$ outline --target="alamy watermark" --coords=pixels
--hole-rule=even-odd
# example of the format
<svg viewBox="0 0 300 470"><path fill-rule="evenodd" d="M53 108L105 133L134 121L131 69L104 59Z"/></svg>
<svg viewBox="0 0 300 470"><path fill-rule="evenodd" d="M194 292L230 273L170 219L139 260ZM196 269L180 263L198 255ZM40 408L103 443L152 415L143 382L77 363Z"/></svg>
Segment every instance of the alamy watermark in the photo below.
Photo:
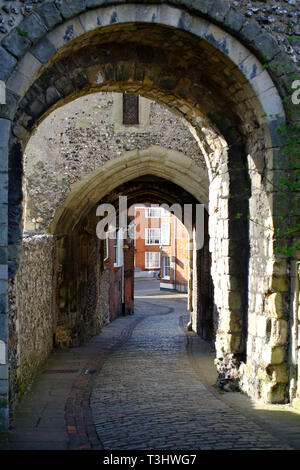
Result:
<svg viewBox="0 0 300 470"><path fill-rule="evenodd" d="M300 80L295 80L292 84L292 89L296 89L295 90L292 94L292 103L296 105L300 104Z"/></svg>
<svg viewBox="0 0 300 470"><path fill-rule="evenodd" d="M185 204L182 206L179 204L174 204L170 206L167 204L160 205L156 204L150 206L142 204L133 204L128 209L127 200L127 196L119 196L119 206L117 211L114 205L107 203L100 204L96 210L96 216L101 218L96 227L96 234L99 239L104 240L108 237L114 239L118 230L120 238L126 239L131 238L131 239L146 238L146 229L149 225L145 223L145 217L141 217L141 209L158 208L162 210L159 217L163 217L171 213L184 225L188 233L189 239L197 250L203 248L204 242L204 204ZM156 243L162 245L165 243Z"/></svg>

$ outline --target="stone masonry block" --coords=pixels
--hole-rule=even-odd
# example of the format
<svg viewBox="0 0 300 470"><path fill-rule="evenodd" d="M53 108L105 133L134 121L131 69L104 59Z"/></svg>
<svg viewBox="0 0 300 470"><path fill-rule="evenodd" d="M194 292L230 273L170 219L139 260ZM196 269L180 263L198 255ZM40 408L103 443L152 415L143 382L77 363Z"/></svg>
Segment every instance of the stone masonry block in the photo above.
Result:
<svg viewBox="0 0 300 470"><path fill-rule="evenodd" d="M245 17L241 14L232 9L230 9L225 19L224 24L224 25L228 27L228 29L234 32L239 32L241 29L245 21Z"/></svg>
<svg viewBox="0 0 300 470"><path fill-rule="evenodd" d="M16 69L12 74L8 80L7 83L7 90L8 90L14 94L18 94L20 96L24 95L28 88L29 82L29 81L28 77L23 74Z"/></svg>
<svg viewBox="0 0 300 470"><path fill-rule="evenodd" d="M208 15L216 20L216 21L221 22L227 14L228 13L230 8L230 4L227 1L223 0L215 0L211 2L208 11Z"/></svg>
<svg viewBox="0 0 300 470"><path fill-rule="evenodd" d="M60 13L53 2L46 2L44 3L38 7L36 11L41 18L49 30L50 29L51 29L58 24L62 23L62 17Z"/></svg>
<svg viewBox="0 0 300 470"><path fill-rule="evenodd" d="M4 380L8 379L8 368L6 364L4 365L0 365L0 380Z"/></svg>
<svg viewBox="0 0 300 470"><path fill-rule="evenodd" d="M223 331L224 332L233 333L237 333L241 332L241 320L240 316L229 310L227 312L223 308L219 323L219 329Z"/></svg>
<svg viewBox="0 0 300 470"><path fill-rule="evenodd" d="M43 36L44 36L47 31L47 29L45 25L42 21L43 20L39 20L35 14L31 14L20 23L18 28L21 33L21 34L25 34L27 39L29 39L34 45Z"/></svg>
<svg viewBox="0 0 300 470"><path fill-rule="evenodd" d="M0 313L0 340L5 341L7 340L8 332L8 315L5 313Z"/></svg>
<svg viewBox="0 0 300 470"><path fill-rule="evenodd" d="M0 280L0 295L5 295L7 292L8 288L8 284L7 280Z"/></svg>
<svg viewBox="0 0 300 470"><path fill-rule="evenodd" d="M274 57L268 64L268 70L273 77L274 75L276 79L277 78L288 73L292 73L295 71L295 67L290 58L287 54L282 51Z"/></svg>
<svg viewBox="0 0 300 470"><path fill-rule="evenodd" d="M0 48L0 61L1 65L0 70L0 80L7 80L8 77L14 68L17 62L16 58L11 55L11 54L1 47Z"/></svg>
<svg viewBox="0 0 300 470"><path fill-rule="evenodd" d="M267 315L270 317L276 318L278 319L282 317L283 316L282 295L280 292L277 292L272 294L267 297L266 306Z"/></svg>
<svg viewBox="0 0 300 470"><path fill-rule="evenodd" d="M273 346L282 346L286 343L288 330L288 325L286 320L282 319L277 319L273 318L271 321L272 324L271 329L270 345Z"/></svg>
<svg viewBox="0 0 300 470"><path fill-rule="evenodd" d="M8 199L8 175L5 171L5 173L0 173L0 203L7 203Z"/></svg>
<svg viewBox="0 0 300 470"><path fill-rule="evenodd" d="M58 9L63 17L66 19L72 18L86 9L86 4L85 0L56 0L55 4Z"/></svg>
<svg viewBox="0 0 300 470"><path fill-rule="evenodd" d="M7 245L8 235L8 226L6 225L0 225L0 245L5 246Z"/></svg>
<svg viewBox="0 0 300 470"><path fill-rule="evenodd" d="M0 379L0 396L3 395L4 395L4 396L8 394L8 385L9 387L8 380L6 379ZM1 427L1 422L0 425Z"/></svg>
<svg viewBox="0 0 300 470"><path fill-rule="evenodd" d="M231 291L228 294L228 300L229 308L233 310L237 310L240 309L242 304L241 295L239 292L235 292Z"/></svg>
<svg viewBox="0 0 300 470"><path fill-rule="evenodd" d="M42 38L31 51L32 55L38 59L41 63L46 63L49 59L56 51L55 47L46 39L48 38Z"/></svg>
<svg viewBox="0 0 300 470"><path fill-rule="evenodd" d="M22 31L18 26L18 28L11 30L11 32L6 36L2 42L2 44L10 53L19 58L29 49L31 45L31 41L27 38L26 31L24 34Z"/></svg>
<svg viewBox="0 0 300 470"><path fill-rule="evenodd" d="M84 30L77 17L71 20L60 25L50 32L47 37L56 49L58 49L64 45L70 40L75 38L80 35L84 33Z"/></svg>
<svg viewBox="0 0 300 470"><path fill-rule="evenodd" d="M7 149L8 144L8 140L10 133L11 122L9 120L0 118L0 150L3 149ZM1 169L1 164L0 167L0 171L5 171Z"/></svg>
<svg viewBox="0 0 300 470"><path fill-rule="evenodd" d="M7 255L7 248L6 246L2 246L2 248L0 245L0 263L7 263L8 256Z"/></svg>
<svg viewBox="0 0 300 470"><path fill-rule="evenodd" d="M276 347L272 347L270 344L263 349L262 354L262 359L264 364L267 365L277 365L282 364L284 360L285 354L284 348L280 346Z"/></svg>
<svg viewBox="0 0 300 470"><path fill-rule="evenodd" d="M261 34L261 29L255 21L249 21L241 30L241 36L244 41L249 44L250 43L259 35Z"/></svg>
<svg viewBox="0 0 300 470"><path fill-rule="evenodd" d="M287 366L286 364L282 364L280 365L276 365L270 366L267 370L268 374L272 376L272 382L279 383L288 383L289 379Z"/></svg>
<svg viewBox="0 0 300 470"><path fill-rule="evenodd" d="M270 383L266 382L268 383L263 383L261 389L261 396L264 402L269 403L275 404L276 403L283 403L285 399L285 391L286 387L285 384L280 383L276 384L275 384L271 382Z"/></svg>
<svg viewBox="0 0 300 470"><path fill-rule="evenodd" d="M5 204L0 204L0 224L7 224L8 211L8 207L7 203L3 203ZM1 264L1 260L0 262Z"/></svg>
<svg viewBox="0 0 300 470"><path fill-rule="evenodd" d="M287 277L283 276L277 277L273 276L271 280L271 282L270 289L275 292L288 292L289 290L289 281Z"/></svg>
<svg viewBox="0 0 300 470"><path fill-rule="evenodd" d="M0 264L0 280L7 280L8 278L8 269L7 264Z"/></svg>
<svg viewBox="0 0 300 470"><path fill-rule="evenodd" d="M280 49L276 42L275 41L270 35L266 33L262 33L253 40L252 45L256 51L258 55L264 62L268 62L272 59L279 53L280 53Z"/></svg>

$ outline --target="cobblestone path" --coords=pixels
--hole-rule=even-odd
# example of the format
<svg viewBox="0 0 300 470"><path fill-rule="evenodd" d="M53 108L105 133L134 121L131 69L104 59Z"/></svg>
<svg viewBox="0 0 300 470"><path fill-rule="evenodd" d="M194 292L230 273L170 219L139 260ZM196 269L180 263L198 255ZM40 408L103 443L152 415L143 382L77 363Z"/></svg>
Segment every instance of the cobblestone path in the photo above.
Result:
<svg viewBox="0 0 300 470"><path fill-rule="evenodd" d="M136 300L136 308L135 319L140 318L127 342L109 356L95 380L90 402L96 430L104 448L108 450L150 449L189 450L214 449L288 449L289 447L251 420L212 394L200 381L192 367L186 351L186 336L180 325L183 315L185 324L188 318L185 299L163 298L141 298Z"/></svg>

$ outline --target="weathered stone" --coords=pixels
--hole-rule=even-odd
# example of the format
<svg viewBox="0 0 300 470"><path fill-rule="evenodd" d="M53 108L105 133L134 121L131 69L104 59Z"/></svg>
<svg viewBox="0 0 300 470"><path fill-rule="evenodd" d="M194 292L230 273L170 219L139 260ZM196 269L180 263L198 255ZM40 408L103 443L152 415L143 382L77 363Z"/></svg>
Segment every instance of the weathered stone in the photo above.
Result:
<svg viewBox="0 0 300 470"><path fill-rule="evenodd" d="M241 14L230 8L229 12L225 18L224 23L224 25L228 27L228 29L235 32L239 32L241 29L245 21L245 17Z"/></svg>
<svg viewBox="0 0 300 470"><path fill-rule="evenodd" d="M241 299L241 295L239 292L235 292L231 291L228 294L228 298L229 308L233 310L237 310L240 309L242 304Z"/></svg>
<svg viewBox="0 0 300 470"><path fill-rule="evenodd" d="M262 354L262 359L265 365L269 366L270 365L277 365L282 364L284 360L285 354L284 348L279 346L277 347L267 346L263 349Z"/></svg>
<svg viewBox="0 0 300 470"><path fill-rule="evenodd" d="M283 276L277 277L273 276L271 282L270 289L274 292L288 292L289 290L289 281L287 277Z"/></svg>
<svg viewBox="0 0 300 470"><path fill-rule="evenodd" d="M296 409L300 411L300 398L295 398L292 402L292 406Z"/></svg>
<svg viewBox="0 0 300 470"><path fill-rule="evenodd" d="M252 44L256 51L258 56L265 62L269 62L272 59L278 54L279 54L280 50L277 44L271 36L265 33L262 33L253 40Z"/></svg>
<svg viewBox="0 0 300 470"><path fill-rule="evenodd" d="M5 173L0 173L0 203L7 203L8 199L8 175L5 171Z"/></svg>
<svg viewBox="0 0 300 470"><path fill-rule="evenodd" d="M0 399L2 394L2 396L7 396L8 394L8 386L9 388L8 380L6 379L0 379ZM1 346L0 347L0 352L1 350ZM0 362L1 360L1 356L0 357ZM1 361L0 363L1 365ZM1 344L1 341L0 343ZM1 351L0 353L1 354Z"/></svg>
<svg viewBox="0 0 300 470"><path fill-rule="evenodd" d="M285 400L285 394L286 388L285 384L280 383L276 384L267 382L268 383L263 383L261 389L261 395L263 399L266 403L283 403Z"/></svg>
<svg viewBox="0 0 300 470"><path fill-rule="evenodd" d="M58 24L62 23L62 18L58 10L53 2L45 2L37 8L37 12L49 30L51 29Z"/></svg>
<svg viewBox="0 0 300 470"><path fill-rule="evenodd" d="M62 77L55 82L55 85L57 89L62 95L67 96L75 90L74 86L70 78L68 77Z"/></svg>
<svg viewBox="0 0 300 470"><path fill-rule="evenodd" d="M2 246L0 246L0 263L7 263L7 248Z"/></svg>
<svg viewBox="0 0 300 470"><path fill-rule="evenodd" d="M7 245L8 239L7 231L8 227L5 225L1 225L0 228L0 245Z"/></svg>
<svg viewBox="0 0 300 470"><path fill-rule="evenodd" d="M280 292L275 292L277 293L270 294L267 298L266 304L266 308L268 316L279 319L283 316L282 295Z"/></svg>
<svg viewBox="0 0 300 470"><path fill-rule="evenodd" d="M10 53L19 58L29 49L31 45L31 41L27 38L27 32L23 32L20 28L15 28L17 29L12 30L4 39L2 42L3 45Z"/></svg>
<svg viewBox="0 0 300 470"><path fill-rule="evenodd" d="M0 72L0 80L7 80L8 77L14 68L17 62L16 58L11 55L11 54L1 47L0 48L0 61L1 65Z"/></svg>
<svg viewBox="0 0 300 470"><path fill-rule="evenodd" d="M26 38L32 42L34 44L43 36L44 36L47 31L47 29L45 25L40 21L39 20L36 15L32 14L31 14L20 23L18 29L20 33L26 35Z"/></svg>
<svg viewBox="0 0 300 470"><path fill-rule="evenodd" d="M31 51L32 55L36 57L39 61L43 63L47 62L50 58L56 51L55 46L54 48L53 44L48 41L46 37L37 43L35 47L31 49Z"/></svg>
<svg viewBox="0 0 300 470"><path fill-rule="evenodd" d="M208 11L211 3L211 0L194 0L193 4L193 8L197 11L201 12L199 13L207 14Z"/></svg>
<svg viewBox="0 0 300 470"><path fill-rule="evenodd" d="M7 365L0 364L0 380L8 380L8 369Z"/></svg>
<svg viewBox="0 0 300 470"><path fill-rule="evenodd" d="M6 314L6 310L3 312L1 312L1 306L5 305L6 308L7 304L7 296L1 296L0 299L0 340L4 341L7 340L8 332L8 315ZM1 299L5 298L6 300L5 302Z"/></svg>
<svg viewBox="0 0 300 470"><path fill-rule="evenodd" d="M278 77L279 77L286 74L295 72L295 67L288 55L281 51L268 63L267 69L271 74L274 78L278 79Z"/></svg>
<svg viewBox="0 0 300 470"><path fill-rule="evenodd" d="M242 39L247 43L251 43L257 36L261 34L261 29L255 21L250 21L241 29L240 34Z"/></svg>
<svg viewBox="0 0 300 470"><path fill-rule="evenodd" d="M62 16L66 19L72 18L86 9L86 4L85 0L56 0L55 3Z"/></svg>
<svg viewBox="0 0 300 470"><path fill-rule="evenodd" d="M287 321L282 319L272 319L271 321L272 323L270 341L270 345L273 346L278 346L286 344L288 329Z"/></svg>
<svg viewBox="0 0 300 470"><path fill-rule="evenodd" d="M20 245L9 245L7 249L8 259L11 260L19 260L22 252L22 246Z"/></svg>
<svg viewBox="0 0 300 470"><path fill-rule="evenodd" d="M230 4L225 0L213 0L210 4L208 11L209 16L219 22L223 22L222 21L229 11L230 7Z"/></svg>
<svg viewBox="0 0 300 470"><path fill-rule="evenodd" d="M274 365L270 366L267 370L268 375L272 377L271 378L272 382L277 383L288 383L289 379L288 369L286 364L282 364L280 365Z"/></svg>

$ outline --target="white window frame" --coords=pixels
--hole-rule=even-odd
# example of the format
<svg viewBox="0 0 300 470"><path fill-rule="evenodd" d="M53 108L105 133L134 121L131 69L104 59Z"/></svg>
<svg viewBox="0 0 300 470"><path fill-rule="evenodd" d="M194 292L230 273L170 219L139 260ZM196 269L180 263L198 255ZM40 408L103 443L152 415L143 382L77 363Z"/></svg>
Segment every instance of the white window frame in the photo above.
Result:
<svg viewBox="0 0 300 470"><path fill-rule="evenodd" d="M145 231L145 245L161 245L161 229L159 228L146 228ZM151 231L159 231L159 236L153 234L153 236L151 235ZM157 244L150 241L154 239L154 240L156 239L158 240Z"/></svg>
<svg viewBox="0 0 300 470"><path fill-rule="evenodd" d="M161 216L161 208L156 206L146 207L146 218L160 218Z"/></svg>
<svg viewBox="0 0 300 470"><path fill-rule="evenodd" d="M163 274L162 272L163 276L162 275L163 279L168 280L170 280L171 266L171 261L169 256L163 256ZM168 258L169 262L168 270L169 274L167 275L165 274L166 270L165 262Z"/></svg>
<svg viewBox="0 0 300 470"><path fill-rule="evenodd" d="M154 252L146 251L145 254L145 269L160 269L160 252L158 251ZM154 254L157 256L158 260L158 261L157 265L151 265L150 260L150 255L152 255Z"/></svg>

